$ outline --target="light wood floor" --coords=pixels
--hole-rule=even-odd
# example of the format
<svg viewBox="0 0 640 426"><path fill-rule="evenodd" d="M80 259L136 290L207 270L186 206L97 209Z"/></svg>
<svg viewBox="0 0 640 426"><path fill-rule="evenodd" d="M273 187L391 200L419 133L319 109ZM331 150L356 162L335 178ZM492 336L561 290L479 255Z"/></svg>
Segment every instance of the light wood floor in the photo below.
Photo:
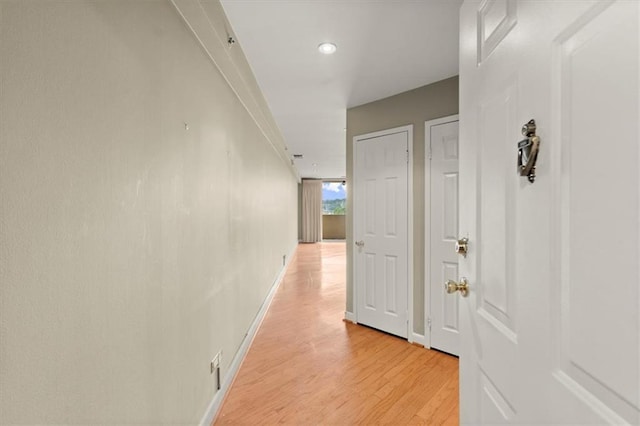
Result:
<svg viewBox="0 0 640 426"><path fill-rule="evenodd" d="M303 425L312 424L402 424L458 425L458 362L457 358L410 344L405 340L362 326L343 321L345 302L345 243L300 244L269 310L214 424L272 424L279 423Z"/></svg>

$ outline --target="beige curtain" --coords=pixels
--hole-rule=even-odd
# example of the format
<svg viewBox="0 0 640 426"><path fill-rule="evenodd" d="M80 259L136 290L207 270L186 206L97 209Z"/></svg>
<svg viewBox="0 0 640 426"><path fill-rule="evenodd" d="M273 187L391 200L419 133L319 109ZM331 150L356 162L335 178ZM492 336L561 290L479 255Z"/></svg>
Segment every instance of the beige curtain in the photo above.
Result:
<svg viewBox="0 0 640 426"><path fill-rule="evenodd" d="M305 180L302 181L302 242L318 242L322 240L322 180Z"/></svg>

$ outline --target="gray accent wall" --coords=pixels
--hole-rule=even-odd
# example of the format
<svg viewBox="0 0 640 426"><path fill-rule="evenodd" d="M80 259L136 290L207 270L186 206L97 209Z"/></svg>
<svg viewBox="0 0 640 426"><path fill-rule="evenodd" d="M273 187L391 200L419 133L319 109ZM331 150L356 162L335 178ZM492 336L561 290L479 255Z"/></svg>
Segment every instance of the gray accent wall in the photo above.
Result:
<svg viewBox="0 0 640 426"><path fill-rule="evenodd" d="M424 240L425 226L424 219L425 205L424 192L425 168L424 125L425 121L458 113L458 76L450 78L387 98L352 108L347 110L347 181L350 186L353 178L353 140L355 136L412 124L413 128L413 193L414 207L413 211L414 235L414 280L413 284L414 295L413 314L414 332L423 335L425 330L424 306L425 248ZM352 224L353 201L350 190L347 195L347 312L354 312L353 289L353 269L352 259L354 242Z"/></svg>
<svg viewBox="0 0 640 426"><path fill-rule="evenodd" d="M225 40L209 39L220 51L206 50L171 2L154 0L24 1L0 1L0 424L197 424L204 416L216 393L215 375L210 374L210 360L222 350L221 371L224 380L232 361L283 266L283 255L289 255L297 244L297 175L284 155L271 118L237 43L229 54ZM218 2L205 2L215 19L201 21L225 38L227 22ZM222 74L221 66L244 75Z"/></svg>

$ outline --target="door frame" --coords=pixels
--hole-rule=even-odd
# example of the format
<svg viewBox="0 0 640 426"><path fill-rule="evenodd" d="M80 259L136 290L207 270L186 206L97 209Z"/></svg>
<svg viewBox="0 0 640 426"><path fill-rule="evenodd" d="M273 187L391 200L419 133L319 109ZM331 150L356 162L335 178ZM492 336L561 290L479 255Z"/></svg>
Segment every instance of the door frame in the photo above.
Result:
<svg viewBox="0 0 640 426"><path fill-rule="evenodd" d="M424 348L431 349L431 327L430 323L431 315L431 302L430 293L432 284L430 281L431 272L430 268L431 260L431 237L433 233L431 229L431 156L431 142L430 127L437 125L444 124L456 121L459 123L459 114L455 114L435 119L425 121L424 126L425 131L424 135L425 151L425 170L424 183L425 187L424 198L425 202L424 215L424 227L425 231L424 240L424 326L425 333L424 340Z"/></svg>
<svg viewBox="0 0 640 426"><path fill-rule="evenodd" d="M407 173L407 266L408 295L407 306L407 338L410 344L414 342L413 314L414 288L414 279L413 266L414 268L413 231L414 226L413 219L413 124L397 127L355 136L353 138L353 155L352 161L353 179L355 183L357 171L356 164L357 155L356 154L357 146L356 142L383 136L405 132L407 132L407 148L408 152ZM354 322L358 324L357 289L357 285L356 272L357 274L356 261L357 251L353 249L352 254L352 289ZM353 232L353 242L357 241L356 230L356 223L355 206L358 199L358 195L354 189L353 194L353 208L354 212L351 215L351 225Z"/></svg>

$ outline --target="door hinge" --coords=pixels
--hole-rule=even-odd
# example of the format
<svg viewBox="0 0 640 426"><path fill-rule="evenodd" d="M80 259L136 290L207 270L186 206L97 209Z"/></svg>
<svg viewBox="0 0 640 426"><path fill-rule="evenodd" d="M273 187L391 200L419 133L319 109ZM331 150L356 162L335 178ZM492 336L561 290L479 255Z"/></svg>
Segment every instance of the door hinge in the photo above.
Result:
<svg viewBox="0 0 640 426"><path fill-rule="evenodd" d="M428 159L431 160L432 160L432 150L431 146L429 146L428 151Z"/></svg>
<svg viewBox="0 0 640 426"><path fill-rule="evenodd" d="M431 327L432 323L431 318L427 318L427 326L429 331L431 331Z"/></svg>
<svg viewBox="0 0 640 426"><path fill-rule="evenodd" d="M408 165L409 163L409 152L407 149L406 154L406 159Z"/></svg>

